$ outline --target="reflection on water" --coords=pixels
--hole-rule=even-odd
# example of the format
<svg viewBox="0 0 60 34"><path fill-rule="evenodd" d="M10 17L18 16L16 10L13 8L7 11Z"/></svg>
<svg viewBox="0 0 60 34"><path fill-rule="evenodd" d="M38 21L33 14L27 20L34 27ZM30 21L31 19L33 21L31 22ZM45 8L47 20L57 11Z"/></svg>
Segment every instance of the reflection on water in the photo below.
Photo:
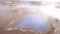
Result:
<svg viewBox="0 0 60 34"><path fill-rule="evenodd" d="M34 30L38 30L42 32L44 32L48 30L49 29L48 24L48 20L46 19L42 16L38 16L34 15L36 16L29 16L23 21L21 22L23 23L19 23L18 22L17 27L21 27L26 29L30 29L30 28Z"/></svg>

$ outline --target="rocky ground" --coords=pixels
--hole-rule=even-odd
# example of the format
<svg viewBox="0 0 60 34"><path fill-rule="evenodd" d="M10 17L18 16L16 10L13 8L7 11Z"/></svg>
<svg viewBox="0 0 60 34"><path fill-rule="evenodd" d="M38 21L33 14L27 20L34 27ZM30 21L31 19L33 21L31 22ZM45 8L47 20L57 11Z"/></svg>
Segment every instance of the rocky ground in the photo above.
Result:
<svg viewBox="0 0 60 34"><path fill-rule="evenodd" d="M21 10L19 11L18 9L16 10L16 5L15 4L0 4L0 34L59 34L60 33L60 27L59 26L60 26L60 20L57 19L57 18L54 18L53 16L51 17L51 16L48 16L48 19L52 25L52 27L50 31L42 33L41 32L35 30L24 30L20 28L16 28L16 29L13 28L12 27L15 27L15 25L12 25L19 21L19 20L23 19L25 17L23 16L24 14L26 14L25 12L23 15L22 12L20 12ZM9 28L12 28L12 30L9 29ZM28 13L27 13L28 14ZM22 17L23 17L23 18Z"/></svg>

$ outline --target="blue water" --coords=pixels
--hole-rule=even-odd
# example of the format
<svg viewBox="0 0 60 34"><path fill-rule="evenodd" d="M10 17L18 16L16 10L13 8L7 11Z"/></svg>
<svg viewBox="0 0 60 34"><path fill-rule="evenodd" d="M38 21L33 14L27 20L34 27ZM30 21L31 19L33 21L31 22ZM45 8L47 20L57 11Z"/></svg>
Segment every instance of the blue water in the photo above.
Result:
<svg viewBox="0 0 60 34"><path fill-rule="evenodd" d="M17 24L17 27L23 27L27 29L31 28L32 29L38 30L42 32L44 32L48 30L48 23L47 25L48 22L49 21L42 16L36 16L38 15L34 16L29 16L24 20L20 23Z"/></svg>

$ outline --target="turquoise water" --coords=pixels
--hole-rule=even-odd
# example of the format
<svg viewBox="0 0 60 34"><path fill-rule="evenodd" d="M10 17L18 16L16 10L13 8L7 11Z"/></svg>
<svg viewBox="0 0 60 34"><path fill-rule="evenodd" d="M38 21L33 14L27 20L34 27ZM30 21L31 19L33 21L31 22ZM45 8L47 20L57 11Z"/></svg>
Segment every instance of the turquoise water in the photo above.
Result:
<svg viewBox="0 0 60 34"><path fill-rule="evenodd" d="M24 20L20 23L17 24L17 27L22 27L26 29L32 28L30 29L38 30L42 32L44 32L48 30L48 23L47 25L48 22L49 21L42 16L36 16L38 15L34 16L29 16Z"/></svg>

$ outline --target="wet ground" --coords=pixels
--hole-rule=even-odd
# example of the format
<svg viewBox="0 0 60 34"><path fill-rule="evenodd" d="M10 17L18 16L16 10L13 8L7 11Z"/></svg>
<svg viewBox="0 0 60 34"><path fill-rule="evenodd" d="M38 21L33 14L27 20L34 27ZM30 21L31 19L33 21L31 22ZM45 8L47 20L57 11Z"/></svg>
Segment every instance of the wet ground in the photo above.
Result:
<svg viewBox="0 0 60 34"><path fill-rule="evenodd" d="M10 25L11 22L10 21L11 20L14 23L17 22L19 19L22 19L19 16L22 16L20 15L21 14L21 12L19 13L19 10L16 12L14 11L15 10L14 8L16 7L17 8L14 4L12 7L11 5L7 4L8 6L5 5L0 5L0 16L3 16L0 18L0 20L2 19L2 21L0 21L1 24L1 26L0 26L0 34L59 34L60 33L60 27L59 26L60 26L60 22L59 19L57 20L57 18L55 19L55 15L60 18L59 15L60 12L58 12L55 14L55 13L53 13L52 11L55 11L56 12L58 9L54 9L53 8L51 9L51 13L49 13L50 10L48 10L48 8L51 8L47 6L43 6L41 7L41 12L43 10L42 14L44 12L45 15L45 13L49 15L51 15L51 13L54 15L54 17L53 16L48 16L49 19L51 24L52 24L52 28L51 31L47 32L46 33L44 32L44 33L41 33L39 31L31 30L29 32L28 30L23 30L23 29L22 30L20 28L18 28L14 30L10 30L10 31L6 30L6 27L7 29L12 26L13 27L15 24L14 25ZM34 8L32 8L33 6L32 7L30 6L31 7L30 10L32 10L33 9L33 11L36 11L32 13L36 13L37 10L34 9ZM47 13L43 11L47 11L48 10L48 12ZM34 6L36 9L37 7ZM40 9L40 7L38 7ZM18 15L18 17L16 17ZM16 21L16 19L18 20ZM6 19L9 18L9 19ZM18 14L16 15L16 14ZM7 16L5 17L5 16ZM5 18L3 19L3 18ZM15 18L17 18L15 19ZM52 7L52 6L51 6ZM13 7L13 8L12 8ZM29 8L29 7L28 7ZM43 8L44 7L44 8ZM47 8L46 8L47 7ZM12 9L11 9L12 8ZM13 10L12 9L13 9ZM56 10L56 11L55 10ZM13 11L14 11L14 12ZM13 12L13 13L12 12ZM39 12L38 12L39 13ZM12 17L11 17L12 16ZM4 21L3 21L4 20ZM8 21L8 22L7 22Z"/></svg>

